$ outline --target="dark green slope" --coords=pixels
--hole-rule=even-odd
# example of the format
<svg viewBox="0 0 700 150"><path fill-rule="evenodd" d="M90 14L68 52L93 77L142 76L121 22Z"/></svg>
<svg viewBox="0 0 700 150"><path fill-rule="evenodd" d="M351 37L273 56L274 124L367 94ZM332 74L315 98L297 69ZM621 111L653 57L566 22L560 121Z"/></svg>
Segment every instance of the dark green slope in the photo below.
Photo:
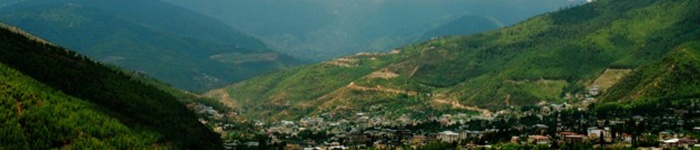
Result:
<svg viewBox="0 0 700 150"><path fill-rule="evenodd" d="M53 1L29 0L0 8L0 21L19 27L48 40L75 50L101 62L112 64L144 73L183 89L201 91L268 72L283 69L287 66L299 64L296 60L288 56L270 50L262 42L255 38L237 31L216 20L167 3L154 0L112 0L100 1L78 0L57 0Z"/></svg>
<svg viewBox="0 0 700 150"><path fill-rule="evenodd" d="M511 107L532 105L544 100L575 103L575 100L561 98L568 93L581 93L607 69L631 69L656 63L666 56L670 50L686 42L700 39L698 20L700 1L686 0L667 1L659 0L600 0L595 2L538 16L510 27L475 35L442 38L400 48L399 54L376 54L351 56L332 61L259 77L232 85L225 89L233 100L237 102L241 110L252 116L271 115L277 118L297 117L322 112L358 112L376 104L397 105L401 107L389 108L387 112L438 108L443 107L474 109L458 105L475 106L493 111Z"/></svg>
<svg viewBox="0 0 700 150"><path fill-rule="evenodd" d="M28 141L31 148L60 147L78 142L77 145L84 144L91 145L103 142L104 146L112 146L118 149L134 147L149 146L200 149L222 149L221 141L217 135L198 122L196 117L171 95L152 86L147 85L111 68L107 67L74 52L42 42L31 40L22 34L3 28L0 32L0 52L0 63L27 76L17 81L8 79L2 81L9 84L10 89L4 89L8 95L2 96L16 99L3 99L4 103L14 104L18 101L27 98L27 104L23 101L21 105L30 105L28 109L38 109L36 113L28 111L25 116L19 115L19 124L23 130L19 131L9 129L16 137L8 137L17 142ZM82 110L73 112L60 107L49 105L54 103L67 105L66 109ZM33 81L26 81L27 85L20 82L31 78L47 86L39 85ZM101 120L109 121L103 124L86 124ZM94 118L80 116L95 114ZM42 141L45 143L31 143L36 140ZM9 121L9 124L17 125L17 123ZM75 101L72 105L64 104ZM62 116L70 116L67 118L59 118ZM41 105L45 102L47 106ZM54 125L58 121L58 126Z"/></svg>
<svg viewBox="0 0 700 150"><path fill-rule="evenodd" d="M40 149L57 148L80 149L91 148L100 149L133 148L141 147L148 148L168 147L167 143L163 143L158 141L163 135L156 132L150 132L146 130L133 130L105 112L99 107L82 100L66 95L36 81L0 63L0 112L0 117L3 121L0 126L3 136L0 136L0 149Z"/></svg>

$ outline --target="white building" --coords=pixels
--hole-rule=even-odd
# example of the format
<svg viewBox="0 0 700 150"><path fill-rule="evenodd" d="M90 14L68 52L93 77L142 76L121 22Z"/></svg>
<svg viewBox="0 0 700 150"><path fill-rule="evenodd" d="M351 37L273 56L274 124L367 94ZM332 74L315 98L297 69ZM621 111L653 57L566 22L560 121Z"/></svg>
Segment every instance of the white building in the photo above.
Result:
<svg viewBox="0 0 700 150"><path fill-rule="evenodd" d="M451 131L444 131L439 133L437 138L445 142L453 142L459 140L459 134L455 132Z"/></svg>

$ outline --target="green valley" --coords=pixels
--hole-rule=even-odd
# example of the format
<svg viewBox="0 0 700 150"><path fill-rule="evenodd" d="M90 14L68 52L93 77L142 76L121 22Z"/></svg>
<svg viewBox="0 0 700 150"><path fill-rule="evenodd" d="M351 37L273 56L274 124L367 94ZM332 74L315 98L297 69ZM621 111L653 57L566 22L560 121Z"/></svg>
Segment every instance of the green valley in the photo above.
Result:
<svg viewBox="0 0 700 150"><path fill-rule="evenodd" d="M592 2L540 15L515 25L488 32L471 35L433 38L429 41L404 46L385 53L361 53L285 71L264 75L210 91L207 96L220 101L261 128L272 142L298 148L304 147L378 149L623 149L645 148L691 149L700 137L700 92L699 82L700 17L700 1L686 0L669 1L661 0L599 0Z"/></svg>
<svg viewBox="0 0 700 150"><path fill-rule="evenodd" d="M315 114L334 112L363 112L372 105L381 104L396 106L386 110L408 112L425 109L452 109L463 110L461 106L475 106L468 109L484 112L492 112L509 108L536 105L539 101L578 103L574 97L582 97L584 93L599 76L609 69L633 69L658 62L673 48L686 42L700 39L696 19L698 3L693 1L661 1L655 0L633 1L616 1L602 0L596 2L541 15L512 26L476 35L439 38L425 42L401 47L390 53L362 53L295 69L261 76L225 87L225 91L243 114L263 119L293 119Z"/></svg>
<svg viewBox="0 0 700 150"><path fill-rule="evenodd" d="M305 49L310 51L290 55L318 58L344 54L349 42L355 44L355 50L380 49L413 38L427 40L379 52L371 50L303 66L293 57L270 50L262 41L212 19L159 0L92 1L82 0L0 0L0 19L19 26L0 24L0 117L0 149L508 149L633 149L637 148L698 149L700 135L700 0L574 0L547 4L554 6L568 2L569 6L513 24L502 24L498 17L463 12L453 13L430 25L412 28L397 25L394 30L354 32L432 15L410 12L407 18L393 18L389 10L416 7L455 9L466 6L443 6L449 3L426 1L406 3L390 0L373 0L366 3L305 1L293 2L256 1L220 2L216 4L242 4L240 11L260 12L273 9L290 14L281 15L271 12L243 17L261 20L233 25L254 24L246 29L257 36L264 35L265 42L279 49L292 39L309 36L293 42L315 42L290 44L287 53ZM198 4L187 7L215 16L219 9L202 9L213 4L166 0L178 4ZM291 23L268 24L264 17L307 14L298 18L280 18L276 21ZM341 14L351 10L371 10L390 14L372 16L370 11L354 14ZM352 23L365 22L358 17L381 20L361 27L353 27ZM315 52L319 43L325 47L339 46L340 51ZM506 4L510 8L528 7L519 1ZM318 17L320 22L304 22L308 18ZM321 23L331 19L339 27ZM329 17L316 9L333 11ZM468 6L484 9L502 5L488 6ZM293 31L275 27L288 25ZM384 8L385 4L403 5Z"/></svg>

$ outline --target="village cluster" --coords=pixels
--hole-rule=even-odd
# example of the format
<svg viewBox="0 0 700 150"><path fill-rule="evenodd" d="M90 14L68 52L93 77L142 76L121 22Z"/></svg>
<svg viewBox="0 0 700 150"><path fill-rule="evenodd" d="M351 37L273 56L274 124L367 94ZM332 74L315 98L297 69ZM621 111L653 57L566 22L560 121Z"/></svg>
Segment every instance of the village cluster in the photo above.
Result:
<svg viewBox="0 0 700 150"><path fill-rule="evenodd" d="M506 145L542 147L580 146L599 147L644 147L664 149L681 148L685 149L700 148L696 136L700 134L700 127L688 127L700 123L700 118L687 116L700 116L700 110L674 109L672 115L657 117L636 116L629 118L599 119L585 115L587 110L564 103L556 104L541 102L529 110L504 110L493 114L476 116L462 113L441 115L424 118L413 118L408 115L403 115L395 119L368 112L358 112L348 117L340 118L325 114L315 117L303 118L295 121L283 120L278 122L248 121L251 125L249 132L264 137L264 139L252 139L228 138L224 146L230 149L250 148L271 145L288 149L412 149L423 148L432 144L446 144L454 148L502 148ZM215 131L223 135L233 132L241 132L237 125L220 121L237 116L236 112L221 113L213 108L200 103L193 103L187 106L201 116L200 122L213 127ZM597 89L592 89L586 97L579 98L582 103L594 103L595 99L590 95L597 95ZM644 130L640 132L637 128L653 128L661 132L650 132L656 130Z"/></svg>

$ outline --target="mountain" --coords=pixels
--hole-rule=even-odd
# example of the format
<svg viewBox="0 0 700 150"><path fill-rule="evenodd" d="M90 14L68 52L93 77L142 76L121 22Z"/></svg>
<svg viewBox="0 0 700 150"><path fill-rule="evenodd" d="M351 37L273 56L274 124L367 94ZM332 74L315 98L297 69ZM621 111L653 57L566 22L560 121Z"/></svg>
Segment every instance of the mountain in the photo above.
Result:
<svg viewBox="0 0 700 150"><path fill-rule="evenodd" d="M144 73L183 89L201 91L276 70L284 69L288 66L299 64L297 60L289 56L272 51L258 39L240 32L214 19L171 4L155 0L112 0L100 1L78 0L28 0L17 2L0 9L0 21L22 28L55 43L77 51L99 61Z"/></svg>
<svg viewBox="0 0 700 150"><path fill-rule="evenodd" d="M698 97L700 93L700 77L697 75L700 67L700 57L698 57L700 53L700 41L692 41L680 45L676 47L659 63L652 65L643 67L635 71L629 76L625 78L618 84L612 87L608 93L602 99L609 101L626 102L652 98L655 99L671 99L693 97Z"/></svg>
<svg viewBox="0 0 700 150"><path fill-rule="evenodd" d="M296 57L312 60L323 61L360 52L385 52L395 47L418 41L425 32L466 15L486 17L495 20L504 25L509 25L543 12L552 11L565 6L583 2L580 0L573 1L567 0L541 0L535 1L515 0L494 0L486 1L464 0L435 1L415 0L355 0L351 1L335 0L308 0L286 1L262 0L238 0L234 1L208 0L193 1L189 0L163 0L168 2L200 12L221 20L229 25L260 38L272 48Z"/></svg>
<svg viewBox="0 0 700 150"><path fill-rule="evenodd" d="M0 24L0 52L0 87L0 108L2 121L0 131L4 134L0 138L0 149L46 149L53 148L88 149L223 149L220 137L197 121L197 117L173 96L152 86L146 84L119 71L89 59L87 57L60 47L15 28Z"/></svg>
<svg viewBox="0 0 700 150"><path fill-rule="evenodd" d="M601 102L603 103L596 107L596 111L603 116L608 118L640 115L648 117L651 116L666 116L670 114L674 114L673 110L692 110L697 109L697 104L700 103L700 75L700 41L694 40L682 44L674 48L658 63L642 67L636 70L617 84L611 87L606 94L601 96Z"/></svg>
<svg viewBox="0 0 700 150"><path fill-rule="evenodd" d="M577 103L587 89L599 86L604 92L633 70L659 62L672 53L673 49L684 43L700 39L700 29L697 24L700 2L689 0L668 1L658 0L600 0L591 3L540 15L509 27L474 35L441 38L402 47L388 53L364 53L258 77L231 85L225 88L211 91L210 95L226 95L224 101L233 101L230 106L249 116L267 119L296 119L304 116L326 114L351 115L357 112L374 112L391 117L397 117L403 114L418 115L436 115L450 111L477 111L487 115L491 112L509 108L535 105L541 101Z"/></svg>
<svg viewBox="0 0 700 150"><path fill-rule="evenodd" d="M446 36L465 35L474 34L496 29L500 27L499 23L489 18L478 16L467 15L447 23L439 26L426 32L421 38L421 40L426 40L435 37Z"/></svg>

